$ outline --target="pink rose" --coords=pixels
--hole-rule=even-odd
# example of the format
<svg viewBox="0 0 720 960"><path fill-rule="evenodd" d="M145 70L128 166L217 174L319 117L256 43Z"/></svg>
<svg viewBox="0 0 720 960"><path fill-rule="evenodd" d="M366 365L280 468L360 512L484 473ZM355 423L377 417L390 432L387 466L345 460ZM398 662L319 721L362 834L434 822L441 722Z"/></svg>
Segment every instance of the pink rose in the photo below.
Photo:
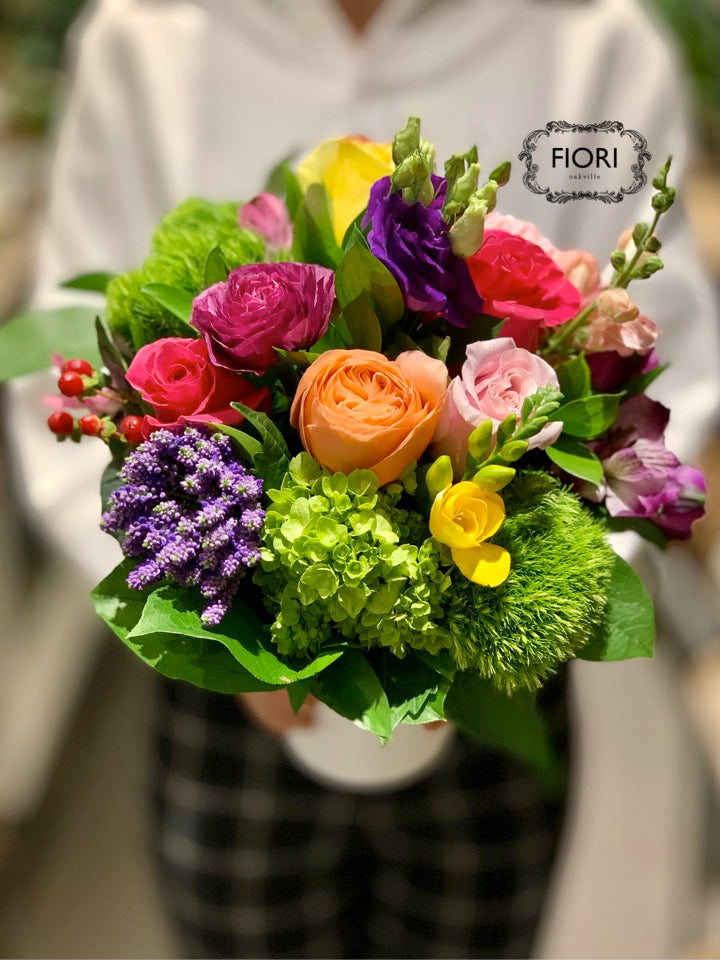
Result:
<svg viewBox="0 0 720 960"><path fill-rule="evenodd" d="M264 239L269 250L274 251L282 249L287 249L292 245L293 229L288 210L284 202L273 194L262 192L250 201L241 206L238 211L238 224L240 228L248 229L257 233Z"/></svg>
<svg viewBox="0 0 720 960"><path fill-rule="evenodd" d="M226 281L217 283L201 293L194 301L191 322L202 334L213 363L240 372L264 373L277 359L275 348L293 350L311 347L326 332L334 298L334 274L330 269L312 264L284 263L243 265L231 271Z"/></svg>
<svg viewBox="0 0 720 960"><path fill-rule="evenodd" d="M267 388L257 389L246 379L212 364L204 341L195 339L165 338L141 347L133 359L126 375L128 381L141 395L143 400L152 406L156 416L145 416L144 429L146 435L161 427L173 427L182 423L217 422L235 425L243 419L242 414L230 407L230 402L240 402L255 409L265 402L270 394Z"/></svg>
<svg viewBox="0 0 720 960"><path fill-rule="evenodd" d="M562 271L566 278L583 296L583 301L588 300L595 296L601 285L600 270L596 259L592 254L578 250L560 250L530 222L522 220L510 215L505 215L494 211L485 216L485 230L501 230L529 241L542 249Z"/></svg>
<svg viewBox="0 0 720 960"><path fill-rule="evenodd" d="M557 377L552 367L536 355L516 346L512 338L502 337L494 340L474 342L467 347L466 359L459 376L453 379L448 389L433 443L433 456L448 454L452 462L455 475L460 476L465 468L468 438L473 429L489 418L493 422L494 432L505 417L511 414L519 415L525 398L535 393L542 386L549 384L558 387ZM548 422L529 442L530 448L543 448L554 442L562 431L562 422Z"/></svg>
<svg viewBox="0 0 720 960"><path fill-rule="evenodd" d="M587 352L594 353L613 351L624 358L635 354L646 354L652 349L662 331L651 319L640 314L639 308L635 305L624 289L609 289L601 292L597 298L597 311L592 315L586 328L587 339L584 345Z"/></svg>
<svg viewBox="0 0 720 960"><path fill-rule="evenodd" d="M477 291L484 299L484 313L507 320L502 331L504 336L512 337L517 345L532 350L537 348L540 330L543 325L550 327L563 323L575 316L581 303L581 294L566 278L554 261L538 246L522 238L500 230L487 231L480 250L466 261Z"/></svg>

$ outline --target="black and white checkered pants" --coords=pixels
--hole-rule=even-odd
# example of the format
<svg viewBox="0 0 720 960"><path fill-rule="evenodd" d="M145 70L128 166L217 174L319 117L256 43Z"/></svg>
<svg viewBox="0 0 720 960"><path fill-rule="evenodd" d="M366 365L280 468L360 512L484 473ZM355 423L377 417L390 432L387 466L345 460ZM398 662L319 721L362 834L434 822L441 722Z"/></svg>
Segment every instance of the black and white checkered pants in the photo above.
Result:
<svg viewBox="0 0 720 960"><path fill-rule="evenodd" d="M186 957L402 958L530 957L561 829L564 799L550 801L533 776L504 756L486 751L460 736L438 767L420 782L397 791L366 795L329 790L306 778L287 761L278 740L251 727L231 698L210 694L189 685L163 682L154 781L152 839L163 895ZM553 695L553 707L563 729L564 684Z"/></svg>

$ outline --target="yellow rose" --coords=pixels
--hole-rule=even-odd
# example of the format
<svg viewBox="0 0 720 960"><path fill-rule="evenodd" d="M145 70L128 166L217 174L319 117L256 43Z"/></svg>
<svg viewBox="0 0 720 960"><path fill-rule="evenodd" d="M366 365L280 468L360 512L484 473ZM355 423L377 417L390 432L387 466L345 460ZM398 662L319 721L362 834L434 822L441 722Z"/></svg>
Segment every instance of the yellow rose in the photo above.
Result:
<svg viewBox="0 0 720 960"><path fill-rule="evenodd" d="M430 532L436 540L450 546L453 560L465 577L480 585L494 587L506 581L510 571L510 554L502 547L484 542L496 533L505 518L504 502L498 494L484 491L472 481L463 481L448 487L437 495L432 506L429 523Z"/></svg>
<svg viewBox="0 0 720 960"><path fill-rule="evenodd" d="M324 183L330 199L332 224L336 242L341 244L347 228L366 206L369 198L370 188L375 181L389 175L395 167L392 161L392 145L376 143L358 135L341 138L326 140L301 161L296 175L303 193L314 183Z"/></svg>

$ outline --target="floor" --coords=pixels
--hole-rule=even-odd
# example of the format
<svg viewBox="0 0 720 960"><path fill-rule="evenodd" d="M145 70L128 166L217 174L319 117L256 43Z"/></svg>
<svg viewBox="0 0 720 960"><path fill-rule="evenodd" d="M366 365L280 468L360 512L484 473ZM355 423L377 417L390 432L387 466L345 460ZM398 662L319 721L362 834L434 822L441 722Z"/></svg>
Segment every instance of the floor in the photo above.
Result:
<svg viewBox="0 0 720 960"><path fill-rule="evenodd" d="M107 635L99 639L98 655L86 696L77 715L59 765L39 814L14 835L6 833L6 870L0 877L0 957L87 957L164 958L176 955L170 935L164 924L146 850L144 830L144 774L153 678L140 662Z"/></svg>

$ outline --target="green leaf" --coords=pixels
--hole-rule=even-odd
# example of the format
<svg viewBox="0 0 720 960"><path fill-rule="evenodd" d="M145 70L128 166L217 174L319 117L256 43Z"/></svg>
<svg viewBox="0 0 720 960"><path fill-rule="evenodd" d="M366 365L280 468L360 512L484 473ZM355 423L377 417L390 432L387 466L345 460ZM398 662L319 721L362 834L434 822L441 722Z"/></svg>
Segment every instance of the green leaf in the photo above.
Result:
<svg viewBox="0 0 720 960"><path fill-rule="evenodd" d="M591 379L589 366L582 354L563 362L556 368L560 389L566 402L585 397L591 392Z"/></svg>
<svg viewBox="0 0 720 960"><path fill-rule="evenodd" d="M655 631L653 604L636 572L620 557L616 555L609 585L604 621L594 638L577 654L582 659L591 660L616 661L639 657L652 657Z"/></svg>
<svg viewBox="0 0 720 960"><path fill-rule="evenodd" d="M243 413L246 419L259 434L263 450L254 457L254 473L263 479L266 488L279 488L286 473L290 460L289 450L282 434L267 414L252 409L240 403L231 403L233 408Z"/></svg>
<svg viewBox="0 0 720 960"><path fill-rule="evenodd" d="M546 448L545 452L551 461L567 473L596 485L601 484L603 479L603 468L599 458L580 441L568 436L563 435L551 446Z"/></svg>
<svg viewBox="0 0 720 960"><path fill-rule="evenodd" d="M311 680L299 680L287 686L288 695L293 712L297 714L305 701L310 692Z"/></svg>
<svg viewBox="0 0 720 960"><path fill-rule="evenodd" d="M297 178L287 162L282 165L284 178L285 194L285 202L289 212L290 217L294 220L298 209L303 199L303 194Z"/></svg>
<svg viewBox="0 0 720 960"><path fill-rule="evenodd" d="M382 349L382 334L380 322L367 294L361 293L355 300L347 305L342 312L350 334L352 347L378 352Z"/></svg>
<svg viewBox="0 0 720 960"><path fill-rule="evenodd" d="M616 418L619 404L623 394L595 394L566 403L553 413L551 419L555 421L560 420L564 423L563 432L580 439L593 439L604 433L612 424Z"/></svg>
<svg viewBox="0 0 720 960"><path fill-rule="evenodd" d="M488 747L510 753L534 768L551 787L559 785L563 775L562 766L553 751L546 726L536 707L535 697L527 691L519 691L510 696L500 691L488 680L477 674L459 671L445 701L445 714L464 732Z"/></svg>
<svg viewBox="0 0 720 960"><path fill-rule="evenodd" d="M118 461L112 460L105 468L102 474L100 488L101 507L103 512L108 509L109 496L123 484L120 478L120 470L122 466L122 461Z"/></svg>
<svg viewBox="0 0 720 960"><path fill-rule="evenodd" d="M54 310L33 310L14 317L0 327L0 382L50 368L52 354L57 353L66 358L80 357L86 359L95 367L100 365L101 359L98 349L94 325L98 310L86 307L70 307Z"/></svg>
<svg viewBox="0 0 720 960"><path fill-rule="evenodd" d="M166 585L157 588L150 593L140 618L130 634L130 640L146 635L175 635L210 640L222 644L234 658L256 679L273 686L283 685L305 679L323 671L343 655L344 651L341 647L325 651L310 662L303 662L299 669L279 657L269 638L269 628L258 616L250 605L237 595L231 609L217 627L207 628L202 625L200 618L201 597L175 585Z"/></svg>
<svg viewBox="0 0 720 960"><path fill-rule="evenodd" d="M333 663L319 675L313 689L316 696L339 714L351 720L357 725L375 734L383 740L389 739L392 732L392 718L388 699L376 674L361 651L357 649L348 649L342 657Z"/></svg>
<svg viewBox="0 0 720 960"><path fill-rule="evenodd" d="M397 324L404 315L405 307L403 295L395 279L385 265L372 255L365 245L354 239L352 244L343 255L337 267L335 279L335 290L338 301L343 310L359 298L364 295L370 300L384 333Z"/></svg>
<svg viewBox="0 0 720 960"><path fill-rule="evenodd" d="M220 247L216 246L209 251L206 261L204 271L204 281L203 285L205 289L217 283L226 281L228 276L229 270ZM188 320L190 315L188 313Z"/></svg>
<svg viewBox="0 0 720 960"><path fill-rule="evenodd" d="M199 335L197 331L188 324L192 313L193 294L184 289L160 283L149 283L144 286L141 292L149 296L180 320L185 322L194 336Z"/></svg>
<svg viewBox="0 0 720 960"><path fill-rule="evenodd" d="M438 697L441 686L445 693L451 683L430 667L412 650L401 660L387 650L380 650L369 655L369 660L384 690L390 705L393 729L400 722L429 722L417 719L425 715L428 702L432 700L436 708L441 707L445 696ZM431 719L444 719L444 714L438 717L434 712Z"/></svg>
<svg viewBox="0 0 720 960"><path fill-rule="evenodd" d="M125 375L129 365L120 348L100 317L96 317L95 326L98 348L101 356L102 362L108 371L113 385L116 389L123 390L130 394L132 390Z"/></svg>
<svg viewBox="0 0 720 960"><path fill-rule="evenodd" d="M342 253L335 240L331 221L328 194L323 184L312 184L298 206L294 216L294 229L292 251L293 259L305 262L317 264L335 269Z"/></svg>
<svg viewBox="0 0 720 960"><path fill-rule="evenodd" d="M92 591L91 598L98 614L127 646L146 663L164 676L190 682L205 689L228 694L274 689L276 688L260 681L241 666L223 645L213 641L166 634L149 634L134 638L130 634L140 619L151 588L138 592L127 585L126 578L134 564L126 559Z"/></svg>
<svg viewBox="0 0 720 960"><path fill-rule="evenodd" d="M348 226L344 235L341 246L344 251L354 244L358 244L368 250L370 249L367 238L362 228L362 222L367 214L364 208Z"/></svg>
<svg viewBox="0 0 720 960"><path fill-rule="evenodd" d="M426 665L446 679L453 680L457 671L457 667L454 660L448 650L442 650L435 654L422 650L416 650L415 653Z"/></svg>
<svg viewBox="0 0 720 960"><path fill-rule="evenodd" d="M629 530L634 532L661 548L667 547L667 538L661 529L654 523L650 520L644 518L626 517L613 517L607 516L604 520L605 525L610 532L620 532Z"/></svg>
<svg viewBox="0 0 720 960"><path fill-rule="evenodd" d="M262 443L252 436L226 424L217 423L213 424L213 428L231 438L245 456L253 463L256 457L263 452L263 447Z"/></svg>
<svg viewBox="0 0 720 960"><path fill-rule="evenodd" d="M643 374L639 374L632 378L623 385L623 390L626 395L634 395L645 392L648 386L668 368L669 364L663 364Z"/></svg>
<svg viewBox="0 0 720 960"><path fill-rule="evenodd" d="M109 282L115 278L116 274L105 272L93 272L79 275L61 284L62 288L74 289L93 292L105 293Z"/></svg>
<svg viewBox="0 0 720 960"><path fill-rule="evenodd" d="M296 151L293 150L286 154L269 172L263 185L262 192L270 193L282 198L287 191L287 182L288 174L294 178L289 166L290 161L295 157Z"/></svg>

